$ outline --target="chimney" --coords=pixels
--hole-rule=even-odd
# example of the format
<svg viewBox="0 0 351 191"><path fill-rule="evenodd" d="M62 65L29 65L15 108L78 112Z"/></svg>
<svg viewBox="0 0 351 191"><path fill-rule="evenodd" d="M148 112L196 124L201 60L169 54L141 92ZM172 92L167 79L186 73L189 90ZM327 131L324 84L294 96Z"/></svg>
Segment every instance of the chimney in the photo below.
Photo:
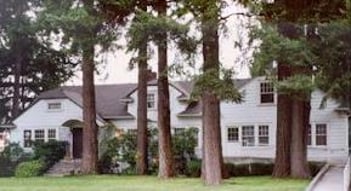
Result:
<svg viewBox="0 0 351 191"><path fill-rule="evenodd" d="M149 69L147 71L147 81L150 81L158 79L157 78L157 73L152 71L153 70Z"/></svg>

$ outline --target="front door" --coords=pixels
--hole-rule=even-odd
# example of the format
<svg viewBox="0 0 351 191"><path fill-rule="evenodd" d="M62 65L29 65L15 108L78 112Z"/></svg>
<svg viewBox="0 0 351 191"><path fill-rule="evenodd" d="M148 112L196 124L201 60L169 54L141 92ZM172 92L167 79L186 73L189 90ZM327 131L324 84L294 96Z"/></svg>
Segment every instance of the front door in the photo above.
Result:
<svg viewBox="0 0 351 191"><path fill-rule="evenodd" d="M82 143L83 139L82 140L83 136L82 128L74 128L72 129L73 139L73 157L74 159L78 159L82 158L82 151L83 141Z"/></svg>

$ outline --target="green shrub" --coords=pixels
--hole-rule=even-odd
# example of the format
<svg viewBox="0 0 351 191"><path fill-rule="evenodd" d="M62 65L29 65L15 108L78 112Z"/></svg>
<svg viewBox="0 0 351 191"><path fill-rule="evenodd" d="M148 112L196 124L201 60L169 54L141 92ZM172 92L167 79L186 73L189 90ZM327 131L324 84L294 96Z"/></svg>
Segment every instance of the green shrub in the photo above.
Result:
<svg viewBox="0 0 351 191"><path fill-rule="evenodd" d="M188 161L186 167L187 171L186 175L189 177L200 177L201 173L201 160L197 160L199 159L195 160Z"/></svg>
<svg viewBox="0 0 351 191"><path fill-rule="evenodd" d="M25 153L23 149L16 143L12 143L5 147L4 151L0 153L0 177L7 177L14 176L15 174L16 167L19 163L30 160L31 159L31 155L27 153Z"/></svg>
<svg viewBox="0 0 351 191"><path fill-rule="evenodd" d="M18 177L33 177L41 175L44 172L45 164L42 160L33 160L35 161L24 162L20 163L17 167L15 172L15 176Z"/></svg>
<svg viewBox="0 0 351 191"><path fill-rule="evenodd" d="M34 155L33 159L36 160L42 160L45 164L44 170L47 170L53 165L60 160L63 159L66 153L67 142L61 141L51 141L43 143L39 142L34 143L34 149L33 147Z"/></svg>

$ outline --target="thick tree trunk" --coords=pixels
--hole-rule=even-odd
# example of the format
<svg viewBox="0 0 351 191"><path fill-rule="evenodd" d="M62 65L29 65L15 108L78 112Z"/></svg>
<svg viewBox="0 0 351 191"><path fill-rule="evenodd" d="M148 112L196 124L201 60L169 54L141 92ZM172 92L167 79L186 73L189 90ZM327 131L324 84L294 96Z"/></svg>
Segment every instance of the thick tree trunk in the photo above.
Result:
<svg viewBox="0 0 351 191"><path fill-rule="evenodd" d="M167 33L160 34L161 43L158 46L158 108L158 117L159 139L159 178L169 178L174 176L173 162L172 145L171 138L170 115L169 87L168 76L167 48L167 35ZM165 16L167 9L167 0L159 0L158 3L158 12L159 16Z"/></svg>
<svg viewBox="0 0 351 191"><path fill-rule="evenodd" d="M13 88L14 92L12 104L12 108L11 117L13 119L18 116L18 115L20 111L20 95L21 83L20 83L22 71L22 55L19 54L16 59L16 61L14 67L14 84Z"/></svg>
<svg viewBox="0 0 351 191"><path fill-rule="evenodd" d="M220 103L215 93L210 90L210 87L207 87L207 89L202 95L202 100L203 106L202 110L203 116L202 120L203 130L203 157L202 176L206 185L217 185L221 183L222 179L222 169L223 159L221 141L220 116ZM219 76L219 44L218 27L219 23L217 19L211 18L211 21L204 19L202 25L203 42L203 46L204 72L214 72L218 78Z"/></svg>
<svg viewBox="0 0 351 191"><path fill-rule="evenodd" d="M288 177L290 174L290 154L291 132L291 100L289 96L285 94L278 93L277 108L277 123L276 146L276 153L274 167L272 176L280 178L283 177ZM289 66L279 63L278 66L278 80L282 80L290 75L291 72Z"/></svg>
<svg viewBox="0 0 351 191"><path fill-rule="evenodd" d="M147 119L147 83L148 79L147 60L147 43L140 48L139 52L139 56L142 57L138 65L139 72L138 75L138 100L137 123L137 162L136 166L138 175L142 175L147 174L148 170L148 142Z"/></svg>
<svg viewBox="0 0 351 191"><path fill-rule="evenodd" d="M306 141L307 125L305 124L306 120L306 102L297 98L292 101L292 122L291 145L291 155L290 159L291 163L291 177L296 178L308 178L310 175L310 173L307 161L307 148Z"/></svg>
<svg viewBox="0 0 351 191"><path fill-rule="evenodd" d="M96 122L96 114L95 97L94 74L94 45L89 45L88 47L84 47L83 54L83 63L82 67L83 73L83 89L82 93L83 99L83 119L84 123L83 132L83 142L82 165L82 174L93 174L97 172L98 150L98 142L97 138L98 132L98 128Z"/></svg>

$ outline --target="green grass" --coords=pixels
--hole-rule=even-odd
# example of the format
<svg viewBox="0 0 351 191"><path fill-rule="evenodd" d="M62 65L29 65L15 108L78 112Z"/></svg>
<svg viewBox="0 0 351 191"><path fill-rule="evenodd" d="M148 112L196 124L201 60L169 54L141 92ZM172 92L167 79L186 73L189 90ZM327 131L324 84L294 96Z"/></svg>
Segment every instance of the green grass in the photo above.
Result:
<svg viewBox="0 0 351 191"><path fill-rule="evenodd" d="M200 179L178 178L170 180L162 181L154 177L149 176L145 177L127 176L82 176L80 177L50 178L51 177L28 178L0 178L0 191L303 191L308 184L308 180L277 179L273 179L269 177L239 177L227 180L225 180L223 185L215 187L207 187L203 185Z"/></svg>

